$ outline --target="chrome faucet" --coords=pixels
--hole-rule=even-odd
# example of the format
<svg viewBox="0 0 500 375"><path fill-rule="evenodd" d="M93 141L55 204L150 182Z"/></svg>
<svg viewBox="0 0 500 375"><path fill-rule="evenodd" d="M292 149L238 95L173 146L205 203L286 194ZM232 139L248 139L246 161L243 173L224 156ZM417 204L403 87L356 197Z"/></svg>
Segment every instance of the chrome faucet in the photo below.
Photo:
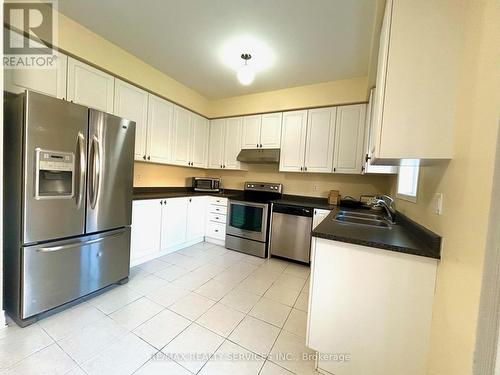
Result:
<svg viewBox="0 0 500 375"><path fill-rule="evenodd" d="M381 207L385 210L389 219L392 224L395 224L396 212L395 206L394 199L386 195L378 195L380 196L376 196L371 200L370 205L373 208Z"/></svg>

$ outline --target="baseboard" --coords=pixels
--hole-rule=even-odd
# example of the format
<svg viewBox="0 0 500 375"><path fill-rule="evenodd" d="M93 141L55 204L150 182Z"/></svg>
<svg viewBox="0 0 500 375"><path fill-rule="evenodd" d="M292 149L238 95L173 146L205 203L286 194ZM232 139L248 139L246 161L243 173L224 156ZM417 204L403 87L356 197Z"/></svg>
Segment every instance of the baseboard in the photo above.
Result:
<svg viewBox="0 0 500 375"><path fill-rule="evenodd" d="M7 326L6 314L4 310L0 310L0 329L8 327Z"/></svg>
<svg viewBox="0 0 500 375"><path fill-rule="evenodd" d="M209 237L205 237L205 242L207 242L215 244L220 246L225 247L225 241L223 240L213 238Z"/></svg>
<svg viewBox="0 0 500 375"><path fill-rule="evenodd" d="M204 241L204 237L200 237L178 245L176 245L161 251L152 253L140 258L135 259L131 259L130 267L133 267L142 264L146 262L166 255L173 252L192 246L196 244Z"/></svg>

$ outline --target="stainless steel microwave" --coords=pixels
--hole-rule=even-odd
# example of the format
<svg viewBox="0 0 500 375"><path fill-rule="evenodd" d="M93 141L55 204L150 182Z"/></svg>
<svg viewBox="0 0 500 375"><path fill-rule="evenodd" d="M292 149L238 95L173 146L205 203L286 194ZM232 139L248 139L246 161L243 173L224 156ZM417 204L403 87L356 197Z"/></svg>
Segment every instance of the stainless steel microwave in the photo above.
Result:
<svg viewBox="0 0 500 375"><path fill-rule="evenodd" d="M219 192L220 190L220 178L204 177L193 177L193 180L192 185L195 191L210 192Z"/></svg>

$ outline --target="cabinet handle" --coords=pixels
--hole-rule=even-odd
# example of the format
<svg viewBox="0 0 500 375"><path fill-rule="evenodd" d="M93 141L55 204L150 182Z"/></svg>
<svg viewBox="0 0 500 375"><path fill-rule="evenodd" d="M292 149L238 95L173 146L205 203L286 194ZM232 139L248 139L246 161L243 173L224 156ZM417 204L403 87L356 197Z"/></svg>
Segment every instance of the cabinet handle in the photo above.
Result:
<svg viewBox="0 0 500 375"><path fill-rule="evenodd" d="M149 160L152 158L149 156L146 158Z"/></svg>
<svg viewBox="0 0 500 375"><path fill-rule="evenodd" d="M365 162L368 162L371 158L367 153L365 157Z"/></svg>
<svg viewBox="0 0 500 375"><path fill-rule="evenodd" d="M304 167L304 171L307 171L307 167Z"/></svg>
<svg viewBox="0 0 500 375"><path fill-rule="evenodd" d="M143 159L146 160L146 155L145 156L144 154Z"/></svg>
<svg viewBox="0 0 500 375"><path fill-rule="evenodd" d="M260 144L260 148L264 147L262 145L262 144Z"/></svg>
<svg viewBox="0 0 500 375"><path fill-rule="evenodd" d="M216 217L216 220L219 220L219 217Z"/></svg>
<svg viewBox="0 0 500 375"><path fill-rule="evenodd" d="M192 200L193 199L189 198L189 202L192 202Z"/></svg>
<svg viewBox="0 0 500 375"><path fill-rule="evenodd" d="M303 171L303 167L300 167L300 170Z"/></svg>
<svg viewBox="0 0 500 375"><path fill-rule="evenodd" d="M219 232L220 231L216 229L215 232Z"/></svg>
<svg viewBox="0 0 500 375"><path fill-rule="evenodd" d="M220 169L221 168L224 166L220 165Z"/></svg>
<svg viewBox="0 0 500 375"><path fill-rule="evenodd" d="M259 148L259 144L257 144L256 147Z"/></svg>
<svg viewBox="0 0 500 375"><path fill-rule="evenodd" d="M336 168L334 167L333 171L336 172Z"/></svg>
<svg viewBox="0 0 500 375"><path fill-rule="evenodd" d="M160 201L160 205L163 205L163 201Z"/></svg>

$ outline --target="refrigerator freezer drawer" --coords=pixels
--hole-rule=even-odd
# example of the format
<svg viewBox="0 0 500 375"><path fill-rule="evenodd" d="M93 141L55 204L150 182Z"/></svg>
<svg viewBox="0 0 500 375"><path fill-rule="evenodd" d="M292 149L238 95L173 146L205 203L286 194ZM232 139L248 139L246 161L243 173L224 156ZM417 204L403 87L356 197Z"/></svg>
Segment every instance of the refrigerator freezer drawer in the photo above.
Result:
<svg viewBox="0 0 500 375"><path fill-rule="evenodd" d="M81 297L126 278L129 274L130 246L130 227L123 228L104 233L22 248L21 318L24 319L51 309Z"/></svg>

